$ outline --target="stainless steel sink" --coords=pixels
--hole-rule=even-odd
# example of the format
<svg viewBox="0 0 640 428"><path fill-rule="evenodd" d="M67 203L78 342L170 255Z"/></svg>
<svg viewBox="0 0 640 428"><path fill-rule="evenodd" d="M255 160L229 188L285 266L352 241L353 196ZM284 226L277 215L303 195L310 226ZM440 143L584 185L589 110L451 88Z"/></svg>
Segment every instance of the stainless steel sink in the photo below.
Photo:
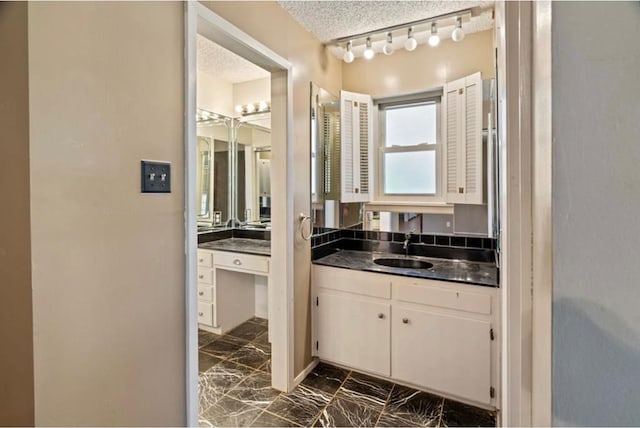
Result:
<svg viewBox="0 0 640 428"><path fill-rule="evenodd" d="M397 268L416 269L428 269L433 267L433 264L428 262L413 259L391 258L379 258L373 260L375 264L384 266Z"/></svg>

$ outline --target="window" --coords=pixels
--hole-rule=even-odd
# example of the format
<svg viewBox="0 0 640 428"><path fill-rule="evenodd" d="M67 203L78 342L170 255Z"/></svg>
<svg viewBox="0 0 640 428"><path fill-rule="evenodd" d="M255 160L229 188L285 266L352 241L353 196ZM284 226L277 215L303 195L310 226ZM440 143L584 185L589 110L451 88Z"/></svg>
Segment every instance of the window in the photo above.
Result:
<svg viewBox="0 0 640 428"><path fill-rule="evenodd" d="M440 129L440 97L402 103L380 104L381 131L380 136L380 179L381 197L390 196L405 196L408 201L419 197L435 197L440 193L439 172L441 146Z"/></svg>

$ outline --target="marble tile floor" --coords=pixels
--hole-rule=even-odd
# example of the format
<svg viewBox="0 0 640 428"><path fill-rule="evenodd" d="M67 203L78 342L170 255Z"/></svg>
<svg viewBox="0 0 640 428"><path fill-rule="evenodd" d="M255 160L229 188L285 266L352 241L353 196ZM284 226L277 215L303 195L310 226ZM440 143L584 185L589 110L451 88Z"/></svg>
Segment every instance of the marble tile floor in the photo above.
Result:
<svg viewBox="0 0 640 428"><path fill-rule="evenodd" d="M304 426L327 427L414 427L495 426L496 420L494 413L427 393L321 362L294 391L286 394L271 388L270 369L271 350L267 338L267 320L253 318L221 337L204 331L199 331L199 361L200 427L245 427L293 427Z"/></svg>

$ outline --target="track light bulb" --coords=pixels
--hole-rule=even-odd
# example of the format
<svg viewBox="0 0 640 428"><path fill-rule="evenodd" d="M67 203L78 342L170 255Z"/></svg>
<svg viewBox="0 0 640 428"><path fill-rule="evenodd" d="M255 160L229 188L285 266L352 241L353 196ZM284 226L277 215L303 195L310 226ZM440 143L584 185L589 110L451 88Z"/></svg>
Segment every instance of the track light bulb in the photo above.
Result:
<svg viewBox="0 0 640 428"><path fill-rule="evenodd" d="M404 46L407 51L411 51L415 50L417 46L417 42L415 38L413 36L413 27L410 27L408 31L408 37L406 41Z"/></svg>
<svg viewBox="0 0 640 428"><path fill-rule="evenodd" d="M392 42L392 33L390 32L388 33L387 34L387 41L383 48L383 52L385 55L389 55L393 54L394 50L394 48Z"/></svg>
<svg viewBox="0 0 640 428"><path fill-rule="evenodd" d="M369 36L366 41L366 47L363 55L365 59L369 60L373 58L375 54L372 48L371 38Z"/></svg>
<svg viewBox="0 0 640 428"><path fill-rule="evenodd" d="M437 47L440 42L440 38L438 34L437 25L434 21L431 26L431 34L429 38L428 39L428 44L433 47Z"/></svg>
<svg viewBox="0 0 640 428"><path fill-rule="evenodd" d="M352 51L352 41L350 41L347 43L347 47L343 57L344 62L349 63L353 62L354 58L354 55Z"/></svg>
<svg viewBox="0 0 640 428"><path fill-rule="evenodd" d="M457 16L456 21L456 27L452 33L452 39L456 42L462 41L464 39L465 35L465 34L462 28L462 18Z"/></svg>

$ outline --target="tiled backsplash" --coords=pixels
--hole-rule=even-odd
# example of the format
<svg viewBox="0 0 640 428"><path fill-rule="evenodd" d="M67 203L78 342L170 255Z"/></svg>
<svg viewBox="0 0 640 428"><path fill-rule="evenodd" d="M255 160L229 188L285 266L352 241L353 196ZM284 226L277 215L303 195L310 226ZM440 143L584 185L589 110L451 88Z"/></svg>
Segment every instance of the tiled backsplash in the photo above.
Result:
<svg viewBox="0 0 640 428"><path fill-rule="evenodd" d="M335 229L315 228L312 240L312 248L335 241L342 238L403 243L405 240L405 233L369 231L346 229ZM421 243L427 245L461 248L480 249L496 249L496 239L490 238L472 236L419 234L411 234L410 243Z"/></svg>
<svg viewBox="0 0 640 428"><path fill-rule="evenodd" d="M243 238L267 240L271 240L271 234L270 230L235 229L221 229L223 230L212 231L205 233L198 233L198 243L208 242L222 239L235 238Z"/></svg>

